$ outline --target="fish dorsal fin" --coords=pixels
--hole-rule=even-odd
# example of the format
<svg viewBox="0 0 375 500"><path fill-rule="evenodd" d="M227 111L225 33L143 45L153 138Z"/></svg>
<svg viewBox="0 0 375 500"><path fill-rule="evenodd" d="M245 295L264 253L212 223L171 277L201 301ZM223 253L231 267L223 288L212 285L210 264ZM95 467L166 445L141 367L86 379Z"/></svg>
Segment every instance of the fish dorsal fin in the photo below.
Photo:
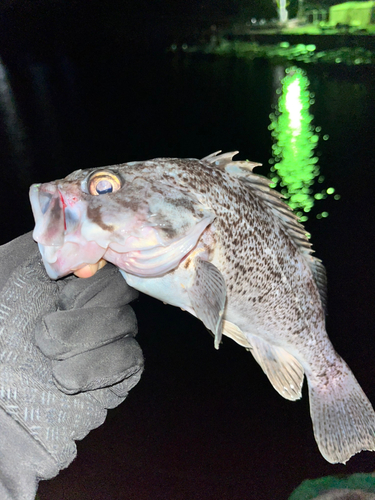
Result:
<svg viewBox="0 0 375 500"><path fill-rule="evenodd" d="M293 401L301 398L303 381L304 377L304 372L303 368L296 358L289 353L284 349L280 347L274 346L256 336L249 336L249 341L251 345L250 351L269 379L274 388L280 395L289 400Z"/></svg>
<svg viewBox="0 0 375 500"><path fill-rule="evenodd" d="M216 152L209 155L201 160L215 165L215 166L220 168L235 176L241 177L246 175L246 171L252 172L253 168L257 166L261 166L261 163L252 162L247 160L245 161L232 161L234 156L238 154L238 151L229 152L220 154L221 152L220 150Z"/></svg>
<svg viewBox="0 0 375 500"><path fill-rule="evenodd" d="M313 252L312 245L309 241L309 235L292 210L287 204L282 201L283 195L269 186L271 182L268 178L252 173L253 168L262 164L245 161L233 161L233 157L239 152L222 153L218 151L201 160L212 164L232 175L238 178L250 189L258 195L279 221L299 250L304 257L311 270L319 291L320 297L324 311L326 311L327 294L326 287L326 274L325 269L321 261L311 255Z"/></svg>
<svg viewBox="0 0 375 500"><path fill-rule="evenodd" d="M222 334L230 338L240 345L250 350L251 346L251 345L246 338L242 331L234 324L229 321L225 320L223 320L223 327Z"/></svg>
<svg viewBox="0 0 375 500"><path fill-rule="evenodd" d="M321 301L325 315L327 312L327 281L326 270L322 262L318 259L310 255L311 262L308 262L313 275L315 281L317 285Z"/></svg>

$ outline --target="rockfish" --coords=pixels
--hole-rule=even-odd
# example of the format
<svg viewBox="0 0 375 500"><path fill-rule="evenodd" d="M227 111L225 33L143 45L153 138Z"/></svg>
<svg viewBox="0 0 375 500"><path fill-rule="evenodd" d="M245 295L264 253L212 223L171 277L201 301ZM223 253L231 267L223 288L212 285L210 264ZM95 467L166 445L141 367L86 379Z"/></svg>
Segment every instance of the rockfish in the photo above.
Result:
<svg viewBox="0 0 375 500"><path fill-rule="evenodd" d="M36 223L33 237L38 243L47 272L53 280L105 259L118 266L129 285L164 302L180 307L200 319L215 337L215 348L219 347L222 335L228 336L251 352L276 390L286 399L299 400L305 373L308 382L311 414L315 438L323 457L331 463L346 462L352 455L363 450L375 450L375 412L346 363L334 350L325 330L326 279L323 264L314 255L305 230L277 192L269 188L269 180L253 173L254 162L233 161L234 153L221 154L217 152L201 160L193 159L161 158L75 171L62 180L32 186L29 194Z"/></svg>

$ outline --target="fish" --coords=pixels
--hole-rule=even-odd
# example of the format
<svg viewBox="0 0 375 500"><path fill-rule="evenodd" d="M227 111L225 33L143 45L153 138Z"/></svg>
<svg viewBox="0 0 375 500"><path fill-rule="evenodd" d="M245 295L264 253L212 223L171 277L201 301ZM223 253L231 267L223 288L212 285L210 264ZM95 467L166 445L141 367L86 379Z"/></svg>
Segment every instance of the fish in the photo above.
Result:
<svg viewBox="0 0 375 500"><path fill-rule="evenodd" d="M53 279L95 268L103 259L117 266L129 285L164 302L183 309L199 319L214 336L214 347L219 348L223 336L229 337L251 353L279 395L291 401L301 398L303 381L307 379L314 436L321 454L329 463L345 463L355 454L364 450L375 451L375 414L372 406L347 364L336 352L326 333L325 316L327 299L325 270L321 261L314 256L308 233L277 191L270 188L270 180L252 172L257 163L232 160L238 152L223 153L218 151L202 159L159 158L75 171L63 179L30 186L30 199L35 221L33 236L39 247L47 273Z"/></svg>

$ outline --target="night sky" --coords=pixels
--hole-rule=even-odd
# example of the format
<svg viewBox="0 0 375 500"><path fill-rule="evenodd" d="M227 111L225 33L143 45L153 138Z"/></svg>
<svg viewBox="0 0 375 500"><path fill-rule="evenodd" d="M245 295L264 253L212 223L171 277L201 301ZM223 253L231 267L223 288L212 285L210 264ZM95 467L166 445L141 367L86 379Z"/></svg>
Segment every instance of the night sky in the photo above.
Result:
<svg viewBox="0 0 375 500"><path fill-rule="evenodd" d="M0 7L1 19L2 45L13 44L19 47L23 45L41 53L47 53L55 48L81 50L88 46L95 47L103 43L115 45L124 42L134 43L132 50L137 50L137 45L149 44L155 47L172 41L179 36L191 36L201 29L207 29L214 23L225 24L230 22L234 16L240 16L244 5L251 10L251 16L275 17L276 13L271 1L267 2L254 1L252 8L243 0L228 0L224 1L210 0L199 1L169 0L152 0L124 1L112 0L104 2L96 0L66 2L62 0L48 1L9 1L2 2Z"/></svg>

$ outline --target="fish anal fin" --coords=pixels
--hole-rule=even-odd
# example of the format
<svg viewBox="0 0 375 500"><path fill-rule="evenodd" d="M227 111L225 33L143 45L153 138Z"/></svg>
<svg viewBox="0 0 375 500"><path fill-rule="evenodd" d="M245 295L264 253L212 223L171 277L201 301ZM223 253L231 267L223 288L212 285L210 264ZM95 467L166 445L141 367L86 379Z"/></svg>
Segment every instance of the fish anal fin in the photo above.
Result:
<svg viewBox="0 0 375 500"><path fill-rule="evenodd" d="M223 320L223 329L222 334L230 338L240 345L250 350L251 346L251 345L241 330L234 324L229 321L225 320Z"/></svg>
<svg viewBox="0 0 375 500"><path fill-rule="evenodd" d="M223 324L223 317L226 299L226 287L224 278L216 266L209 262L200 258L196 258L195 263L195 276L192 284L188 289L188 294L197 318L201 320L208 329L214 334L215 340L215 348L218 349L221 340Z"/></svg>
<svg viewBox="0 0 375 500"><path fill-rule="evenodd" d="M272 346L267 342L256 336L253 335L248 337L252 348L251 352L256 360L259 364L275 389L280 395L289 400L293 401L301 398L301 394L304 376L304 372L303 368L296 358L281 347L276 346Z"/></svg>

